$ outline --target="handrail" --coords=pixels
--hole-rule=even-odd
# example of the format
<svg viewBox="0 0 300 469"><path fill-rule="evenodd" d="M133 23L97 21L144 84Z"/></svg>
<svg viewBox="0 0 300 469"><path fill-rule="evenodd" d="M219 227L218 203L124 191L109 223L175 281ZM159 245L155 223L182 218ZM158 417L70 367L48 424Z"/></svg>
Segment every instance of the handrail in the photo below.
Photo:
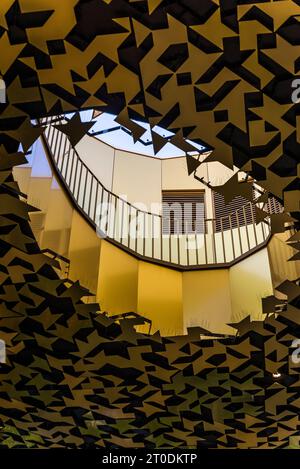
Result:
<svg viewBox="0 0 300 469"><path fill-rule="evenodd" d="M137 207L135 207L135 205L128 202L118 195L111 191L106 188L103 184L98 178L98 177L94 175L86 164L80 157L77 151L73 146L72 149L80 162L85 168L92 176L103 189L108 192L114 197L122 201L128 205L141 212L147 214L155 216L162 218L161 215L152 213L152 212L142 210ZM50 118L50 123L52 124L58 122L56 123L61 123L62 120L64 120L64 117L59 118L61 119L56 119ZM46 121L47 125L49 125L50 124Z"/></svg>
<svg viewBox="0 0 300 469"><path fill-rule="evenodd" d="M255 207L251 201L231 214L223 216L218 219L201 219L201 229L192 232L181 222L183 230L167 234L163 230L163 224L172 220L161 215L142 210L105 188L101 181L94 175L70 143L66 135L52 126L53 120L49 118L41 119L41 124L46 126L43 138L53 165L69 194L79 209L91 224L96 228L99 235L139 258L181 270L188 270L215 267L222 267L231 265L265 245L268 241L271 235L269 223L264 221L256 223ZM62 122L64 118L60 116L55 122Z"/></svg>

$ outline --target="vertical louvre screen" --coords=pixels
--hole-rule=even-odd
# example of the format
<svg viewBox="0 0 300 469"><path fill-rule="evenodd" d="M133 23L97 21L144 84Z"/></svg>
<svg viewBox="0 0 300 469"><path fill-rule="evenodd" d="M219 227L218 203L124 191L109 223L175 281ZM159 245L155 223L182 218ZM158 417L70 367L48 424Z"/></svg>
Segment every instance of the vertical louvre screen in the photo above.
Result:
<svg viewBox="0 0 300 469"><path fill-rule="evenodd" d="M241 196L235 196L230 203L226 204L223 195L216 192L214 192L214 205L216 224L216 232L227 230L248 224L252 224L255 219L255 214L254 210L251 210L251 205L248 200Z"/></svg>
<svg viewBox="0 0 300 469"><path fill-rule="evenodd" d="M261 208L265 211L270 214L278 214L283 212L283 207L279 200L275 197L271 195L270 195L268 199L267 203L263 204L263 207L259 207ZM254 191L254 199L259 199L263 194L263 192L260 187L259 191L253 187Z"/></svg>
<svg viewBox="0 0 300 469"><path fill-rule="evenodd" d="M205 209L204 192L196 191L166 191L162 193L163 208L162 206L163 226L163 234L168 234L199 233L204 233L205 215Z"/></svg>
<svg viewBox="0 0 300 469"><path fill-rule="evenodd" d="M264 210L271 214L278 214L283 212L283 207L281 203L274 197L270 197L268 200L268 203L264 205Z"/></svg>

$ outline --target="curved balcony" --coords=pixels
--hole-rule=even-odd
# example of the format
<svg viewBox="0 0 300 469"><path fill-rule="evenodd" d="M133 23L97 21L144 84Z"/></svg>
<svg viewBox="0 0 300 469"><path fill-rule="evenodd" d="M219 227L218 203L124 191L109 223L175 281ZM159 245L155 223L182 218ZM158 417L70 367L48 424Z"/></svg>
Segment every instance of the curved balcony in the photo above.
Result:
<svg viewBox="0 0 300 469"><path fill-rule="evenodd" d="M168 221L166 217L141 210L106 189L99 179L93 174L70 143L66 135L56 129L51 124L50 119L45 119L41 122L46 126L43 138L46 149L56 173L76 206L86 219L97 231L99 237L104 238L138 258L151 262L182 270L192 270L223 267L228 267L266 245L271 235L269 223L265 221L256 223L255 206L250 202L228 215L215 219L203 218L194 233L187 227L167 233L165 228Z"/></svg>

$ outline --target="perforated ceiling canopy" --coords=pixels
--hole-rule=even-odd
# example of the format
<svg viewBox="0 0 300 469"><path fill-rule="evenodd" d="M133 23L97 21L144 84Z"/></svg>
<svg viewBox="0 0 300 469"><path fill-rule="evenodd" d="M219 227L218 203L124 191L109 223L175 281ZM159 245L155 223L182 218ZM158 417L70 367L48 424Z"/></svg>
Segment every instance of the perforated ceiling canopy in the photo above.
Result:
<svg viewBox="0 0 300 469"><path fill-rule="evenodd" d="M23 201L12 175L12 167L26 162L24 152L17 152L21 144L25 153L44 130L33 126L30 119L47 115L57 115L91 108L115 114L120 125L129 129L135 140L142 137L141 121L150 123L154 150L157 154L168 142L154 130L156 125L174 133L173 143L185 153L191 151L187 139L203 142L214 150L210 157L230 166L234 164L254 176L266 190L282 198L287 211L299 212L300 104L291 101L292 84L300 69L300 0L265 1L235 0L2 0L0 6L0 69L7 86L7 104L0 104L0 244L1 248L0 291L0 332L7 345L8 363L1 365L0 446L7 448L58 448L123 447L276 448L299 447L299 363L291 361L291 346L299 337L299 282L287 280L277 287L283 301L273 296L263 299L264 321L250 322L250 315L232 324L238 336L201 341L201 334L210 332L201 328L190 328L187 336L166 338L138 333L134 326L143 324L143 318L123 318L119 323L98 313L99 305L80 301L89 293L77 281L69 283L59 277L54 269L56 262L41 251L30 229L28 212L35 209ZM248 198L251 191L248 184L239 184L236 176L225 183L226 201L238 193ZM90 128L76 118L67 129L74 143ZM299 230L289 240L295 248L294 260L299 258ZM188 171L195 176L198 162L190 155Z"/></svg>
<svg viewBox="0 0 300 469"><path fill-rule="evenodd" d="M175 132L176 146L186 152L186 138L214 149L209 159L218 160L230 167L234 165L250 173L268 190L283 199L290 212L299 210L297 190L299 186L298 169L300 142L298 120L299 104L291 102L292 85L299 68L299 2L290 0L257 2L209 0L143 0L81 0L47 1L7 0L0 10L0 48L6 52L0 56L0 68L8 87L8 105L1 114L1 128L9 126L7 119L14 119L13 127L20 125L25 129L27 116L34 117L92 107L118 115L119 121L138 139L143 131L136 122L146 120L151 126L151 133L155 154L169 142L153 129L157 126Z"/></svg>

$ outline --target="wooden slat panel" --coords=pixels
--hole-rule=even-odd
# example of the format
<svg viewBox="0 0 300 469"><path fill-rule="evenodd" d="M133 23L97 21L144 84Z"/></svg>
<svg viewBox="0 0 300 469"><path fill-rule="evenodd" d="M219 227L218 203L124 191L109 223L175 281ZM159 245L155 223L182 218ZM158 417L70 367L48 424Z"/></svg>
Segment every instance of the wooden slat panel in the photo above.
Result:
<svg viewBox="0 0 300 469"><path fill-rule="evenodd" d="M163 234L191 233L194 232L203 233L204 231L205 208L204 193L203 191L164 191L162 194L163 208L162 212L163 218Z"/></svg>
<svg viewBox="0 0 300 469"><path fill-rule="evenodd" d="M252 215L250 207L248 200L241 196L235 197L229 204L225 204L225 201L223 195L213 191L214 197L214 207L216 222L216 232L227 230L231 228L236 228L239 224L239 226L243 226L253 223ZM243 211L243 206L245 208Z"/></svg>
<svg viewBox="0 0 300 469"><path fill-rule="evenodd" d="M267 204L265 204L264 209L266 211L271 214L278 214L282 212L283 211L283 207L281 203L274 197L270 197Z"/></svg>

